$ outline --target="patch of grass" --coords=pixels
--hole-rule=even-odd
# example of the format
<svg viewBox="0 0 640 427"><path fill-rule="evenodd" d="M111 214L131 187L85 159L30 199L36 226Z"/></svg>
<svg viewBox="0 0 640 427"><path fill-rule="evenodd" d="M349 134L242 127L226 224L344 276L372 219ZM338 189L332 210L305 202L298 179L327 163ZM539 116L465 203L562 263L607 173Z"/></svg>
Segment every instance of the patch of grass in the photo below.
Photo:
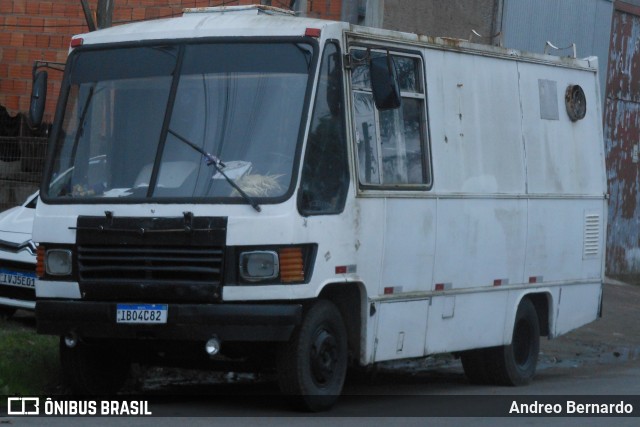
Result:
<svg viewBox="0 0 640 427"><path fill-rule="evenodd" d="M0 395L20 395L24 396L49 394L57 387L60 381L60 365L58 351L58 337L38 335L33 329L11 320L0 320Z"/></svg>

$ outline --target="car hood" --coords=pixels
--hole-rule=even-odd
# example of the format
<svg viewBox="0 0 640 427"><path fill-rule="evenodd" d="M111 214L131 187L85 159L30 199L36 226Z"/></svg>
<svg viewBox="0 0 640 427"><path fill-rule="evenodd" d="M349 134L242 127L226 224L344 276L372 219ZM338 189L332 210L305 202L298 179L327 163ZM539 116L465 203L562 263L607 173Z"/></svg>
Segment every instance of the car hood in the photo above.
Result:
<svg viewBox="0 0 640 427"><path fill-rule="evenodd" d="M22 206L18 206L0 213L0 240L4 240L10 242L21 243L30 239L32 232L32 227L35 213L35 209Z"/></svg>

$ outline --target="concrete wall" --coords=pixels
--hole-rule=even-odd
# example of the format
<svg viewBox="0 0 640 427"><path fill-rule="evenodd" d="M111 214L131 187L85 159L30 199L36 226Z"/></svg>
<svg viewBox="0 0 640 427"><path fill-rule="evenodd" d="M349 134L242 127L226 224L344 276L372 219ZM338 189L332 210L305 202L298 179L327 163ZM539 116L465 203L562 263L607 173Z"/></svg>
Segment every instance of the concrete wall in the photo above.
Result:
<svg viewBox="0 0 640 427"><path fill-rule="evenodd" d="M499 0L449 0L445 1L439 0L384 0L384 16L382 24L383 28L434 36L449 37L463 39L469 39L472 30L476 31L483 36L490 36L496 33L494 18ZM490 39L473 39L477 42L489 43Z"/></svg>

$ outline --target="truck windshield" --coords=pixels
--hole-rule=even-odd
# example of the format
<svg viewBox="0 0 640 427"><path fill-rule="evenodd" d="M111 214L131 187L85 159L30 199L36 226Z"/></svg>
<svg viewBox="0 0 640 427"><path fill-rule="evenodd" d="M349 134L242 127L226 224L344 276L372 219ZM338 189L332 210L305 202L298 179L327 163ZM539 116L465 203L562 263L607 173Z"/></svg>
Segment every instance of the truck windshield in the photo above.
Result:
<svg viewBox="0 0 640 427"><path fill-rule="evenodd" d="M299 150L301 129L314 53L313 46L301 42L271 42L267 43L203 43L182 45L127 47L104 49L81 49L70 55L63 91L66 106L54 129L55 151L42 189L48 200L96 201L113 202L123 197L132 201L140 199L206 201L248 203L252 200L263 202L278 201L291 194ZM219 162L212 167L211 158Z"/></svg>

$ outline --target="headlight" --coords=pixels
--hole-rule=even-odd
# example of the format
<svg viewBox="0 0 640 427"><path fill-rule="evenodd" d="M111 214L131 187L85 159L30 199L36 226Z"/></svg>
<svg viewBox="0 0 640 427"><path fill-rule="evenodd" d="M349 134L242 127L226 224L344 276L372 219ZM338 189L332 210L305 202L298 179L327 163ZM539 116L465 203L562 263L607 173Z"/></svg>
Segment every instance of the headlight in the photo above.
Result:
<svg viewBox="0 0 640 427"><path fill-rule="evenodd" d="M251 252L245 252L241 253L239 258L240 268L239 268L242 279L253 282L257 281L273 279L277 278L279 274L279 261L278 254L273 251L253 251Z"/></svg>
<svg viewBox="0 0 640 427"><path fill-rule="evenodd" d="M46 273L50 275L61 276L71 275L72 271L72 254L71 250L57 249L46 250L45 263Z"/></svg>
<svg viewBox="0 0 640 427"><path fill-rule="evenodd" d="M318 245L311 243L294 245L276 246L228 247L230 259L235 260L236 267L231 274L228 270L226 279L228 283L232 283L256 285L289 285L309 283L312 273Z"/></svg>

